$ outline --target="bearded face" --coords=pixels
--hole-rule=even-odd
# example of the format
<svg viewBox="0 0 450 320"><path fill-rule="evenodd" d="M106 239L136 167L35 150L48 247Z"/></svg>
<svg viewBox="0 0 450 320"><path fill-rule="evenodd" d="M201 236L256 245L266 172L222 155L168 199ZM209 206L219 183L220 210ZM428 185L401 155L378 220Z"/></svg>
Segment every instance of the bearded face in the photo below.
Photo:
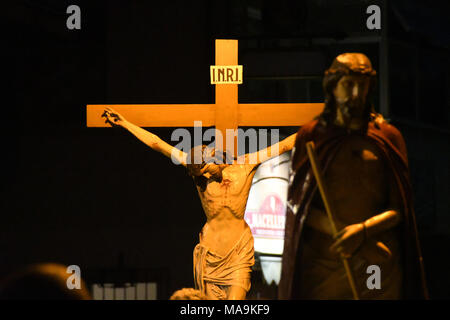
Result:
<svg viewBox="0 0 450 320"><path fill-rule="evenodd" d="M357 129L362 126L364 119L363 119L370 82L370 78L366 75L358 74L351 74L349 75L344 75L337 83L333 91L337 109L336 112L335 124L342 127L353 129Z"/></svg>

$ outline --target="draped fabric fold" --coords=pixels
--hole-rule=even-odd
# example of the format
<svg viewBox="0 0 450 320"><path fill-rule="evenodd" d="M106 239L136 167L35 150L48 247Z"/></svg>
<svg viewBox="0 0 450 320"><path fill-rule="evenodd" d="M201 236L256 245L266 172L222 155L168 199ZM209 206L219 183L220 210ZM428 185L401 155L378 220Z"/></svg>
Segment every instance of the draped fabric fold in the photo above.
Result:
<svg viewBox="0 0 450 320"><path fill-rule="evenodd" d="M291 175L286 216L285 238L281 278L279 288L279 299L299 299L298 294L302 285L301 271L307 261L302 261L303 254L306 250L304 243L304 226L312 199L317 190L317 188L306 153L306 142L311 141L315 143L319 161L325 174L337 151L349 135L346 130L336 127L326 128L315 120L301 127L297 135L292 161ZM402 294L403 298L412 299L428 298L423 262L412 201L412 190L409 178L409 170L405 143L401 134L396 128L390 125L379 115L374 114L365 131L356 134L360 134L376 145L387 164L389 169L397 184L402 200L402 223L399 232L401 239L403 270L403 282Z"/></svg>
<svg viewBox="0 0 450 320"><path fill-rule="evenodd" d="M222 300L227 298L230 286L237 286L241 287L248 292L251 286L250 277L251 268L254 264L254 241L249 227L247 226L240 238L233 247L226 255L222 256L216 253L206 246L202 240L202 235L199 236L200 240L199 244L195 247L193 255L194 261L194 276L195 288L199 290L210 299L215 299Z"/></svg>

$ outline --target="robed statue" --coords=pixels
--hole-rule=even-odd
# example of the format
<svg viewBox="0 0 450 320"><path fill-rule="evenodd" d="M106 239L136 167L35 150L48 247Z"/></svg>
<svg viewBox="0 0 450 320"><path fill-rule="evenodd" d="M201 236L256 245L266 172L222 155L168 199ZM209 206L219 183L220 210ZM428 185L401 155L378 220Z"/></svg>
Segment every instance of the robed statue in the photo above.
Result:
<svg viewBox="0 0 450 320"><path fill-rule="evenodd" d="M413 207L406 146L401 133L374 111L370 99L374 90L376 73L367 57L359 53L344 53L335 58L323 79L325 102L324 110L316 119L301 127L297 134L295 145L293 150L286 217L285 239L279 295L280 299L352 299L354 295L349 284L348 273L344 268L343 259L348 261L360 299L394 299L427 297L425 278ZM324 183L327 187L329 197L328 201L333 208L337 233L333 233L315 177L307 153L306 145L311 140L314 144ZM372 272L379 273L370 279Z"/></svg>

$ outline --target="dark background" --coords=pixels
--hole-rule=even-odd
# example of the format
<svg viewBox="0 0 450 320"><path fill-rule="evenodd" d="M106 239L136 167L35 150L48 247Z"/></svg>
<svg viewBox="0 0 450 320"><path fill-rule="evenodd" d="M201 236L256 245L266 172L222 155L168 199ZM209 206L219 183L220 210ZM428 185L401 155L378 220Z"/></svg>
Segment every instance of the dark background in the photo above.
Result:
<svg viewBox="0 0 450 320"><path fill-rule="evenodd" d="M251 0L237 1L71 1L41 0L37 1L16 1L4 6L0 21L6 33L2 53L4 84L1 131L3 167L0 233L0 277L30 263L52 261L78 265L89 282L105 280L103 271L129 270L138 278L140 269L147 278L159 280L163 289L158 296L165 299L176 289L192 286L192 252L205 219L194 185L185 171L120 129L85 128L85 104L103 104L214 103L214 88L209 83L209 66L214 64L214 40L218 38L239 39L239 62L244 65L244 84L239 87L239 102L323 102L321 83L323 73L338 53L358 51L368 55L379 74L379 90L374 102L377 108L402 131L408 147L418 224L430 289L432 298L449 298L450 276L449 138L450 106L450 35L448 26L450 6L441 1L405 1L333 1L329 0L285 1ZM371 4L382 5L382 31L366 29L366 7ZM81 30L68 30L66 9L72 3L81 7ZM171 128L151 128L166 141L170 141ZM297 128L281 128L283 135L295 132Z"/></svg>

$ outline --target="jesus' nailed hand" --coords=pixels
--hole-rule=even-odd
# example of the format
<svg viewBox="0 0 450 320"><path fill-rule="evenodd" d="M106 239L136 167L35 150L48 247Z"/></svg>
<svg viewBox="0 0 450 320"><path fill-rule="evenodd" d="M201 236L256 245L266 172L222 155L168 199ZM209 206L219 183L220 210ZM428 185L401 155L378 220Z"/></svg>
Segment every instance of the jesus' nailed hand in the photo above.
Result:
<svg viewBox="0 0 450 320"><path fill-rule="evenodd" d="M225 156L216 150L209 150L205 145L195 147L188 152L177 149L150 132L139 127L129 122L121 115L111 108L106 108L102 116L106 118L106 122L114 126L120 126L126 129L151 148L161 153L187 168L189 174L193 177L207 220L200 234L200 242L194 250L194 261L198 262L194 269L194 278L197 288L210 299L245 299L246 293L250 288L250 277L251 267L254 263L253 238L249 228L244 219L244 215L252 180L258 166L263 162L279 155L292 149L295 143L296 133L281 141L260 151L239 156L231 161L223 161ZM208 255L204 254L205 250L218 259L227 259L223 266L227 271L222 273L215 268L213 276L210 272L209 265L210 261L200 261L200 259L207 259ZM211 155L214 161L206 161L203 157L198 161L194 156L199 148L202 155L207 154ZM221 275L226 276L226 280L221 279Z"/></svg>

